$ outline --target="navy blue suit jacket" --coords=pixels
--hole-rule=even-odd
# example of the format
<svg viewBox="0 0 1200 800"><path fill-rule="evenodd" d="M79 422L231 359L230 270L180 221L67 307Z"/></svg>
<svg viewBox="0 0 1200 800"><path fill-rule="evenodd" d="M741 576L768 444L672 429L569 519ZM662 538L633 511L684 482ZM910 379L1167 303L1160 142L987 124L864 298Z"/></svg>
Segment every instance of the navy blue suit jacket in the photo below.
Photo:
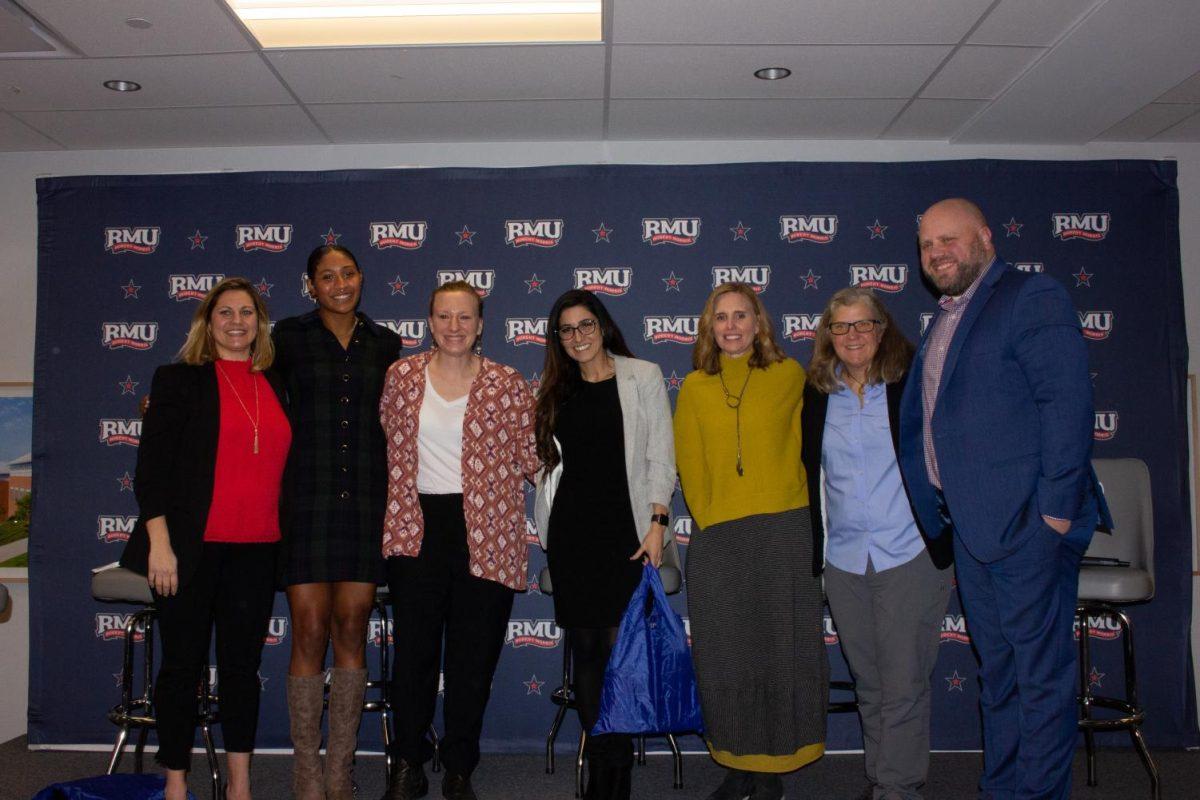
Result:
<svg viewBox="0 0 1200 800"><path fill-rule="evenodd" d="M996 258L986 272L960 322L948 350L931 422L943 492L954 527L969 553L981 562L992 562L1014 552L1043 525L1042 515L1073 521L1067 537L1085 549L1098 523L1111 528L1111 519L1091 463L1094 412L1086 349L1075 310L1063 286L1048 276L1017 271ZM925 468L922 429L922 376L929 336L925 333L900 405L900 465L915 509L926 532L943 530L936 494Z"/></svg>

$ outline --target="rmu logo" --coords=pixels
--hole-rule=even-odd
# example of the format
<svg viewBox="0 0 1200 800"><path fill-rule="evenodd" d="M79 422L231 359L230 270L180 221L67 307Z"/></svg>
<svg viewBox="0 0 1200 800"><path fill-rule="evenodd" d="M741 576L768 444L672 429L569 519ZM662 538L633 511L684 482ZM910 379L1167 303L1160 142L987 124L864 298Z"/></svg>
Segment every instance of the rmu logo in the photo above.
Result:
<svg viewBox="0 0 1200 800"><path fill-rule="evenodd" d="M104 543L125 542L130 538L137 520L137 516L119 515L97 515L97 538Z"/></svg>
<svg viewBox="0 0 1200 800"><path fill-rule="evenodd" d="M139 445L142 428L142 419L135 419L104 418L99 420L99 440L109 446L122 445L127 445L135 447Z"/></svg>
<svg viewBox="0 0 1200 800"><path fill-rule="evenodd" d="M696 243L700 234L701 218L642 218L642 241L654 246L662 244L670 244L678 246L690 246Z"/></svg>
<svg viewBox="0 0 1200 800"><path fill-rule="evenodd" d="M381 619L374 618L368 619L367 634L367 641L377 647L382 646L385 633ZM393 621L389 617L386 633L386 641L388 645L393 645Z"/></svg>
<svg viewBox="0 0 1200 800"><path fill-rule="evenodd" d="M272 616L269 621L267 633L264 638L264 644L270 646L275 646L281 644L287 636L288 628L288 617L282 616Z"/></svg>
<svg viewBox="0 0 1200 800"><path fill-rule="evenodd" d="M950 642L962 644L970 644L970 639L964 615L959 615L945 614L940 631L940 642Z"/></svg>
<svg viewBox="0 0 1200 800"><path fill-rule="evenodd" d="M104 232L105 240L105 251L114 254L131 253L143 255L154 253L160 241L161 231L160 227L120 227L118 228L106 228Z"/></svg>
<svg viewBox="0 0 1200 800"><path fill-rule="evenodd" d="M645 316L643 320L644 328L644 339L655 344L670 342L681 344L694 344L697 338L698 328L698 316Z"/></svg>
<svg viewBox="0 0 1200 800"><path fill-rule="evenodd" d="M828 646L837 645L840 639L832 619L830 615L826 614L823 618L823 635L824 643Z"/></svg>
<svg viewBox="0 0 1200 800"><path fill-rule="evenodd" d="M159 326L158 322L104 322L102 326L102 345L112 350L125 348L139 350L147 350L153 347L156 340Z"/></svg>
<svg viewBox="0 0 1200 800"><path fill-rule="evenodd" d="M849 266L850 276L850 285L877 290L889 293L896 293L903 290L907 282L908 268L906 264L858 264Z"/></svg>
<svg viewBox="0 0 1200 800"><path fill-rule="evenodd" d="M1018 270L1029 273L1044 273L1044 262L1014 262L1013 267Z"/></svg>
<svg viewBox="0 0 1200 800"><path fill-rule="evenodd" d="M525 540L526 544L540 546L540 540L535 522L530 516L525 516Z"/></svg>
<svg viewBox="0 0 1200 800"><path fill-rule="evenodd" d="M819 324L821 314L817 313L809 314L784 314L782 318L783 324L782 335L788 340L794 342L804 340L814 340Z"/></svg>
<svg viewBox="0 0 1200 800"><path fill-rule="evenodd" d="M574 273L574 288L611 296L621 296L627 294L631 286L632 270L626 267L612 267L608 268L575 268Z"/></svg>
<svg viewBox="0 0 1200 800"><path fill-rule="evenodd" d="M437 281L439 286L456 281L463 281L474 288L476 292L482 299L489 296L494 286L494 270L465 270L445 269L437 271Z"/></svg>
<svg viewBox="0 0 1200 800"><path fill-rule="evenodd" d="M289 224L275 224L259 225L245 224L235 226L235 245L238 249L248 252L255 250L263 250L274 253L284 252L292 242L293 226Z"/></svg>
<svg viewBox="0 0 1200 800"><path fill-rule="evenodd" d="M721 285L729 283L743 283L749 285L755 292L760 294L766 290L770 281L771 269L769 265L757 265L753 266L720 266L712 268L714 289Z"/></svg>
<svg viewBox="0 0 1200 800"><path fill-rule="evenodd" d="M693 520L691 516L680 516L675 519L672 528L675 540L681 545L685 546L690 544L690 539L692 534Z"/></svg>
<svg viewBox="0 0 1200 800"><path fill-rule="evenodd" d="M1118 429L1119 419L1119 414L1115 411L1096 411L1094 417L1093 439L1097 441L1109 441L1115 438Z"/></svg>
<svg viewBox="0 0 1200 800"><path fill-rule="evenodd" d="M505 642L514 648L530 646L546 649L557 647L562 635L561 631L552 619L510 619L508 624Z"/></svg>
<svg viewBox="0 0 1200 800"><path fill-rule="evenodd" d="M548 318L542 317L540 318L509 318L505 319L506 341L515 346L530 344L545 346L548 326Z"/></svg>
<svg viewBox="0 0 1200 800"><path fill-rule="evenodd" d="M810 242L818 244L828 244L836 237L838 228L838 217L834 215L784 215L779 217L780 227L779 237L790 244L798 242Z"/></svg>
<svg viewBox="0 0 1200 800"><path fill-rule="evenodd" d="M564 225L562 219L549 219L545 220L505 220L505 240L507 244L513 247L533 246L545 248L555 247L562 239Z"/></svg>
<svg viewBox="0 0 1200 800"><path fill-rule="evenodd" d="M426 239L427 231L427 221L409 221L395 222L369 222L370 240L370 245L380 250L397 247L408 250L414 250L420 248Z"/></svg>
<svg viewBox="0 0 1200 800"><path fill-rule="evenodd" d="M934 316L933 312L922 312L919 316L920 336L924 336L933 320Z"/></svg>
<svg viewBox="0 0 1200 800"><path fill-rule="evenodd" d="M1111 335L1113 324L1113 312L1109 311L1093 311L1078 312L1081 329L1084 337L1093 341L1099 341L1107 339Z"/></svg>
<svg viewBox="0 0 1200 800"><path fill-rule="evenodd" d="M1114 640L1120 638L1122 628L1112 614L1089 615L1086 620L1087 633L1090 637L1105 640ZM1080 620L1076 616L1074 624L1074 638L1078 639L1080 634Z"/></svg>
<svg viewBox="0 0 1200 800"><path fill-rule="evenodd" d="M225 277L223 274L174 274L169 276L169 285L168 296L178 302L189 300L202 300L211 289Z"/></svg>
<svg viewBox="0 0 1200 800"><path fill-rule="evenodd" d="M1110 227L1110 214L1106 212L1091 212L1087 213L1055 213L1051 215L1052 221L1052 233L1054 237L1064 241L1077 238L1092 242L1103 240L1106 236Z"/></svg>
<svg viewBox="0 0 1200 800"><path fill-rule="evenodd" d="M425 338L427 330L427 319L403 319L397 320L385 319L377 321L380 325L399 335L405 348L414 348L419 346Z"/></svg>
<svg viewBox="0 0 1200 800"><path fill-rule="evenodd" d="M126 627L134 614L129 613L97 612L95 616L95 636L105 641L118 640L124 640L126 636ZM145 628L143 623L139 622L133 629L133 641L142 642L145 638Z"/></svg>

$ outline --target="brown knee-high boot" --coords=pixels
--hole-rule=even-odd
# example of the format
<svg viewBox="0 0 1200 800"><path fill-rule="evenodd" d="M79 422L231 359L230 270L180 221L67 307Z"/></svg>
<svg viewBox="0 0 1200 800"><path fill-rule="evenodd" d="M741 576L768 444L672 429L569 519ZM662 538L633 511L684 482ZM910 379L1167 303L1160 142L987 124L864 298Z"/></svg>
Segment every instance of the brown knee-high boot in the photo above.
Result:
<svg viewBox="0 0 1200 800"><path fill-rule="evenodd" d="M367 669L347 669L334 667L331 671L332 676L329 698L329 732L326 751L325 792L326 800L353 800L351 773L351 766L357 743L357 734L361 717L367 677Z"/></svg>
<svg viewBox="0 0 1200 800"><path fill-rule="evenodd" d="M290 733L294 751L293 778L293 793L296 800L325 800L320 752L325 675L321 673L313 676L287 676L287 697L290 725Z"/></svg>

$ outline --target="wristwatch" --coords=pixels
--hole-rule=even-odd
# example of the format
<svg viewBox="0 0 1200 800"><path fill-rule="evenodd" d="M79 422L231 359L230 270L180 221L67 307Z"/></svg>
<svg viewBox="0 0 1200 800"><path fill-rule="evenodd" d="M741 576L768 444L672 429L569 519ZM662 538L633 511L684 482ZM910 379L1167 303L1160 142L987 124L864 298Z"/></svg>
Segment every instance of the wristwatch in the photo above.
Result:
<svg viewBox="0 0 1200 800"><path fill-rule="evenodd" d="M657 523L665 527L669 526L669 518L667 514L658 513L658 514L651 514L651 522Z"/></svg>

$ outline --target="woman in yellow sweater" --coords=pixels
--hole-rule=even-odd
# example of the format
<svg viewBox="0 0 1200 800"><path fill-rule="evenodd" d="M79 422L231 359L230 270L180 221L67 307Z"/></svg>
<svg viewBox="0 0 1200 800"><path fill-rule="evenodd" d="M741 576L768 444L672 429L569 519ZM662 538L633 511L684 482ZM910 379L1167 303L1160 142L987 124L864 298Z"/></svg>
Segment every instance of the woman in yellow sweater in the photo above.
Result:
<svg viewBox="0 0 1200 800"><path fill-rule="evenodd" d="M674 420L677 461L683 492L699 531L693 534L687 557L688 602L695 664L710 754L728 773L708 800L777 800L783 796L781 776L823 756L829 668L822 636L823 602L810 522L805 471L800 461L801 440L800 419L805 372L795 360L786 357L774 339L772 323L757 295L748 285L722 284L710 294L700 319L692 366L679 395Z"/></svg>

